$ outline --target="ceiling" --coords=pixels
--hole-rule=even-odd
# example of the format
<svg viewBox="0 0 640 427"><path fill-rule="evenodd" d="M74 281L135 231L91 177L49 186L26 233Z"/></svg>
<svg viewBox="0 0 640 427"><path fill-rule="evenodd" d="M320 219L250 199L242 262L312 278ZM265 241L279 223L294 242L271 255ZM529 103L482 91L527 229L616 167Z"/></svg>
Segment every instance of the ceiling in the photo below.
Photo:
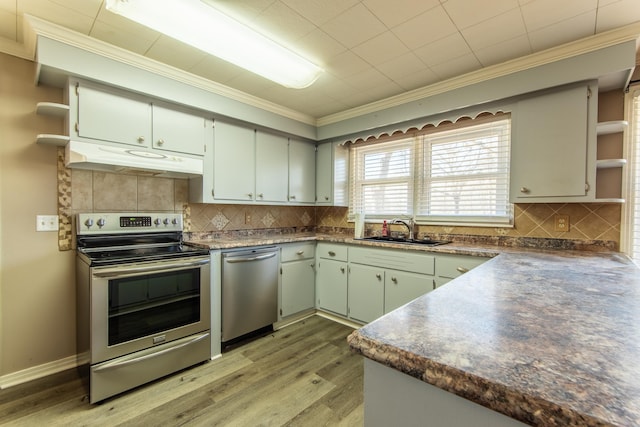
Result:
<svg viewBox="0 0 640 427"><path fill-rule="evenodd" d="M22 14L29 14L119 47L316 118L321 118L477 70L640 21L639 0L280 0L206 0L229 14L322 66L325 71L316 83L305 89L288 89L104 10L104 0L0 0L0 42L22 43Z"/></svg>

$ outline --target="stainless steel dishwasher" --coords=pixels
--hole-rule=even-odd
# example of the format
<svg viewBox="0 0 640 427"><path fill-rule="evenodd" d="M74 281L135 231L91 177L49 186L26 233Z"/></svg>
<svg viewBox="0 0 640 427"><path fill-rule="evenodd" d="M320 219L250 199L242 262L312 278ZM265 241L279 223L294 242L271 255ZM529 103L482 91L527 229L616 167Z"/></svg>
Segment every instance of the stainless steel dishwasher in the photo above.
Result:
<svg viewBox="0 0 640 427"><path fill-rule="evenodd" d="M271 325L277 321L278 269L278 249L274 247L262 247L222 252L222 308L222 342L227 342L243 335Z"/></svg>

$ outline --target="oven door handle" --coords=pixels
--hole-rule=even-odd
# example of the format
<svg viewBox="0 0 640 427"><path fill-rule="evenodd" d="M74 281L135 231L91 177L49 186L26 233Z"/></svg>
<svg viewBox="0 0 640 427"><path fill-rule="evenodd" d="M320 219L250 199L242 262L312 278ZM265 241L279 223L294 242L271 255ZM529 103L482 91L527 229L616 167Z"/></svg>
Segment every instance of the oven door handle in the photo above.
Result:
<svg viewBox="0 0 640 427"><path fill-rule="evenodd" d="M141 362L185 347L196 343L208 337L210 333L206 332L195 337L189 337L178 340L174 343L169 343L165 344L167 347L159 351L151 352L140 356L128 358L125 360L122 359L109 362L92 369L93 372L99 372L106 371Z"/></svg>
<svg viewBox="0 0 640 427"><path fill-rule="evenodd" d="M205 258L196 261L168 263L164 262L151 265L147 265L135 267L129 266L124 267L122 266L97 270L97 269L93 271L92 276L99 278L108 278L127 277L132 275L150 272L158 273L190 268L210 263L210 258Z"/></svg>

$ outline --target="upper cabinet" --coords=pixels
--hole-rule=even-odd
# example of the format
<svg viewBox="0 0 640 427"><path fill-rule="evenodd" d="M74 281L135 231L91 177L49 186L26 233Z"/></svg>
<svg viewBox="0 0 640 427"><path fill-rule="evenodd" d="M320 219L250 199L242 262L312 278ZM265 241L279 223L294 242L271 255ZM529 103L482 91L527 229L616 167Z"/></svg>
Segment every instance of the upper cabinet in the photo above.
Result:
<svg viewBox="0 0 640 427"><path fill-rule="evenodd" d="M213 191L212 195L214 200L222 200L242 202L253 202L255 198L255 130L239 125L216 121L214 129L213 176ZM203 179L211 179L207 174L207 167Z"/></svg>
<svg viewBox="0 0 640 427"><path fill-rule="evenodd" d="M103 87L89 83L72 82L69 87L71 114L69 121L71 138L83 141L122 144L148 149L203 156L205 151L207 119L203 116L165 103L154 101L115 89Z"/></svg>
<svg viewBox="0 0 640 427"><path fill-rule="evenodd" d="M325 143L317 145L316 164L316 205L348 206L348 180L349 152L347 148L337 143Z"/></svg>
<svg viewBox="0 0 640 427"><path fill-rule="evenodd" d="M316 154L316 149L314 144L293 139L289 139L289 201L298 204L313 204L315 200Z"/></svg>
<svg viewBox="0 0 640 427"><path fill-rule="evenodd" d="M285 136L267 132L242 124L216 120L214 127L214 137L212 159L206 161L203 177L192 179L190 183L190 200L195 203L232 203L281 204L313 204L315 199L315 147L313 143L290 139Z"/></svg>
<svg viewBox="0 0 640 427"><path fill-rule="evenodd" d="M593 201L595 192L595 134L597 111L597 86L584 84L547 93L519 101L512 122L510 201L514 203L553 202L570 202Z"/></svg>
<svg viewBox="0 0 640 427"><path fill-rule="evenodd" d="M289 142L286 137L267 133L262 131L257 131L256 136L256 201L263 202L276 202L283 203L288 201L289 170Z"/></svg>

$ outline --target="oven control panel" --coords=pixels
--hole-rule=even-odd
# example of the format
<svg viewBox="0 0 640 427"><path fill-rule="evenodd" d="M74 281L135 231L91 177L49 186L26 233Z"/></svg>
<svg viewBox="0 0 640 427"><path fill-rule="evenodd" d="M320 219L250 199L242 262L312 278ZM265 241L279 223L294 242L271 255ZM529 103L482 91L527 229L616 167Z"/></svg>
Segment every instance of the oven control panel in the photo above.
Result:
<svg viewBox="0 0 640 427"><path fill-rule="evenodd" d="M76 220L76 226L77 234L82 235L120 233L157 232L170 231L182 231L183 225L182 214L168 213L165 212L161 213L94 213L78 214Z"/></svg>

